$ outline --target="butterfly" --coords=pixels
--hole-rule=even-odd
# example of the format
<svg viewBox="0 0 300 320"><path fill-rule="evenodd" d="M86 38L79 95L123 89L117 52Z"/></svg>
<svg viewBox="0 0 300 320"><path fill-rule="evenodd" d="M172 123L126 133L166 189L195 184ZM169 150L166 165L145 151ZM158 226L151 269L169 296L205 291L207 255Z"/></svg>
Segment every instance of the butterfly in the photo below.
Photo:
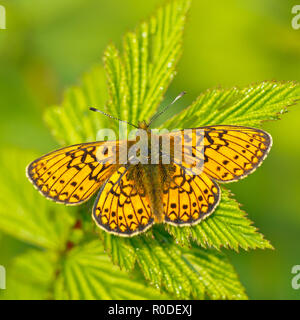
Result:
<svg viewBox="0 0 300 320"><path fill-rule="evenodd" d="M227 183L242 179L259 167L267 155L272 145L272 136L261 129L240 126L226 125L217 125L182 130L161 134L159 139L168 138L173 142L173 150L179 137L183 142L179 152L188 155L181 161L177 160L178 154L172 157L170 163L164 164L162 160L161 143L158 154L160 159L157 163L123 163L112 161L112 157L118 159L127 153L134 144L133 140L102 141L83 143L62 148L45 155L29 164L26 171L29 179L42 195L56 202L68 205L77 205L87 201L98 191L92 212L92 217L98 226L108 232L120 236L130 237L146 231L155 223L165 223L177 226L189 226L194 225L211 215L218 205L221 197L221 191L218 183ZM187 159L201 149L202 164L200 172L192 172L194 168ZM144 120L136 128L144 130L151 144L150 138L152 131ZM151 158L151 149L146 157L146 161Z"/></svg>

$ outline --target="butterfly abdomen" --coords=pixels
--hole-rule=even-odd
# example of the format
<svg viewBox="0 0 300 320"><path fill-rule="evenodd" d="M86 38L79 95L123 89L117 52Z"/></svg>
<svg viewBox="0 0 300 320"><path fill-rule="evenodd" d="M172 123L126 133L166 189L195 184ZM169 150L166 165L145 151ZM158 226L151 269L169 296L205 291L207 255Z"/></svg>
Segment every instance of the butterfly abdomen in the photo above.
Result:
<svg viewBox="0 0 300 320"><path fill-rule="evenodd" d="M163 222L164 218L163 213L162 190L162 181L160 172L159 165L142 165L141 168L141 179L145 188L146 195L149 199L150 207L153 214L155 222L159 223Z"/></svg>

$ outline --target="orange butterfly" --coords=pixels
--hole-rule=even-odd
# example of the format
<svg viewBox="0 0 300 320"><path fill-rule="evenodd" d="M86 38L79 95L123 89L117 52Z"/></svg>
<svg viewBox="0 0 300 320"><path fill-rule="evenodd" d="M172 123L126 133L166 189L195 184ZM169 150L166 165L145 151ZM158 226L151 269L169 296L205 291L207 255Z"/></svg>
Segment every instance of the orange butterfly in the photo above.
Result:
<svg viewBox="0 0 300 320"><path fill-rule="evenodd" d="M268 154L272 144L272 137L263 130L241 126L220 125L203 127L187 130L180 130L160 136L168 137L174 142L177 137L183 138L184 142L180 149L182 153L196 152L201 148L203 156L203 165L201 171L195 175L187 161L180 161L174 156L169 164L165 164L160 160L157 164L146 163L128 164L116 163L110 160L112 155L119 159L123 154L127 154L134 141L104 141L78 144L54 151L32 162L27 168L27 177L44 196L57 202L69 205L77 205L88 200L100 189L94 205L92 216L98 226L111 233L121 236L133 236L145 231L155 223L163 222L179 226L194 225L210 215L216 208L220 200L220 189L217 183L233 182L245 177L256 169ZM137 127L146 131L148 139L151 145L151 131L145 121L140 123ZM146 158L151 159L151 147ZM203 134L198 136L197 129L201 129Z"/></svg>

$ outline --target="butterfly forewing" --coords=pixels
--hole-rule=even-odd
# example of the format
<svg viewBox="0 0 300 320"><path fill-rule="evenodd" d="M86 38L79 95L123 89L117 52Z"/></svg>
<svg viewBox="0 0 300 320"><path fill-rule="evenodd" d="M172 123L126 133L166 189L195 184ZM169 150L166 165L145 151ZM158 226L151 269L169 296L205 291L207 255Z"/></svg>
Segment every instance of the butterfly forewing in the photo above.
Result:
<svg viewBox="0 0 300 320"><path fill-rule="evenodd" d="M110 154L119 154L126 147L126 143L121 141L114 142L97 142L80 144L60 149L50 153L32 162L27 168L27 175L30 180L41 193L46 197L54 201L72 205L79 204L89 199L100 187L111 174L118 168L118 164L111 158Z"/></svg>
<svg viewBox="0 0 300 320"><path fill-rule="evenodd" d="M267 155L272 145L272 139L270 135L264 131L259 129L237 126L223 125L221 126L212 126L195 128L195 129L182 130L171 133L170 135L180 137L185 137L183 141L182 148L183 159L181 163L177 156L174 157L174 162L180 165L186 169L186 174L200 175L202 171L215 180L221 182L232 182L240 179L246 176L255 170L262 162ZM197 157L202 162L202 167L198 168L190 166L192 158L190 154L190 147L193 151L193 156Z"/></svg>
<svg viewBox="0 0 300 320"><path fill-rule="evenodd" d="M259 129L235 126L216 126L205 128L205 135L204 139L205 149L204 172L216 180L222 182L232 182L245 177L255 170L260 165L267 155L272 145L272 139L270 135L264 131Z"/></svg>

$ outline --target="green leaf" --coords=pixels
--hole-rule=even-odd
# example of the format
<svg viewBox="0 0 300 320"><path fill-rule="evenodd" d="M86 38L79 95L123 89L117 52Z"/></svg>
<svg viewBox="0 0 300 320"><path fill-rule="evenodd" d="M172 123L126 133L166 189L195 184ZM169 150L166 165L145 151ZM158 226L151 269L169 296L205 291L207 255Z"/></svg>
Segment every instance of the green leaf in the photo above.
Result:
<svg viewBox="0 0 300 320"><path fill-rule="evenodd" d="M104 247L111 258L113 263L120 266L121 268L125 268L126 270L131 271L133 268L135 264L135 251L133 247L128 242L124 241L120 241L119 237L118 237L104 233L101 232L102 239L104 242Z"/></svg>
<svg viewBox="0 0 300 320"><path fill-rule="evenodd" d="M38 246L51 249L63 250L71 228L74 223L74 218L70 211L64 206L55 204L47 200L39 194L25 176L25 167L32 161L37 158L36 154L27 151L11 149L3 149L0 158L0 186L1 190L0 199L0 230L12 236Z"/></svg>
<svg viewBox="0 0 300 320"><path fill-rule="evenodd" d="M154 229L152 238L150 231L145 235L138 236L131 239L121 239L109 234L105 233L106 243L114 242L120 246L131 246L131 251L134 250L134 256L145 277L154 287L165 290L179 299L203 299L207 297L214 299L245 299L246 297L244 290L233 268L228 261L224 254L211 249L201 249L195 246L191 247L177 245L171 237L164 233L158 225ZM110 251L116 250L112 247L105 247Z"/></svg>
<svg viewBox="0 0 300 320"><path fill-rule="evenodd" d="M83 78L80 85L72 87L65 92L62 104L48 109L45 114L45 120L50 128L52 133L58 142L62 145L70 145L78 143L96 141L97 131L102 128L106 128L109 124L107 117L96 114L89 110L89 107L93 107L103 109L107 99L107 89L105 81L104 71L102 67L96 66L88 73Z"/></svg>
<svg viewBox="0 0 300 320"><path fill-rule="evenodd" d="M105 253L100 241L99 239L85 243L80 246L74 248L68 252L63 262L59 277L56 283L58 290L54 290L60 294L55 298L72 299L136 299L168 299L169 295L162 294L158 291L146 285L142 279L134 278L127 273L116 266L112 266L110 259ZM63 296L60 292L64 292Z"/></svg>
<svg viewBox="0 0 300 320"><path fill-rule="evenodd" d="M3 299L15 299L19 300L28 299L104 299L168 299L171 297L152 288L147 286L144 281L138 275L133 278L126 272L121 270L117 267L111 265L111 261L104 252L100 241L97 239L70 250L59 256L49 251L45 252L32 249L16 258L8 271L7 288L0 297Z"/></svg>
<svg viewBox="0 0 300 320"><path fill-rule="evenodd" d="M182 254L187 263L194 269L204 283L206 293L209 298L216 299L247 299L244 289L241 285L237 275L235 271L224 254L220 253L217 253L213 250L201 250L194 247L191 249L185 249Z"/></svg>
<svg viewBox="0 0 300 320"><path fill-rule="evenodd" d="M239 247L246 250L260 248L260 249L273 248L268 240L264 239L263 235L257 232L257 228L253 226L251 221L246 218L246 214L240 208L238 203L234 199L230 198L230 192L222 187L222 200L216 210L209 218L194 226L190 227L175 227L170 225L166 228L174 237L178 242L187 245L191 244L192 240L204 248L211 247L218 249L222 247L231 248L238 251Z"/></svg>
<svg viewBox="0 0 300 320"><path fill-rule="evenodd" d="M163 95L171 81L175 73L175 67L180 55L183 29L185 22L187 11L190 5L190 1L186 0L177 0L169 2L166 6L159 9L156 15L146 22L141 23L139 27L134 32L130 32L125 35L122 56L113 45L109 45L104 54L104 61L109 85L110 99L107 105L107 110L123 120L126 120L137 125L138 121L147 120L154 113L162 99Z"/></svg>
<svg viewBox="0 0 300 320"><path fill-rule="evenodd" d="M199 96L194 103L164 123L162 127L170 129L177 128L179 123L181 129L210 125L217 125L224 124L260 127L263 121L280 119L280 115L287 111L287 107L293 105L300 97L300 87L298 83L288 81L284 82L267 81L257 84L248 86L242 89L234 88L226 90L224 89L218 89L208 90Z"/></svg>

